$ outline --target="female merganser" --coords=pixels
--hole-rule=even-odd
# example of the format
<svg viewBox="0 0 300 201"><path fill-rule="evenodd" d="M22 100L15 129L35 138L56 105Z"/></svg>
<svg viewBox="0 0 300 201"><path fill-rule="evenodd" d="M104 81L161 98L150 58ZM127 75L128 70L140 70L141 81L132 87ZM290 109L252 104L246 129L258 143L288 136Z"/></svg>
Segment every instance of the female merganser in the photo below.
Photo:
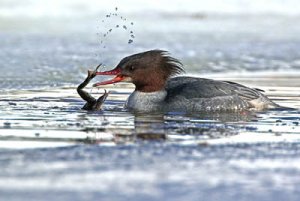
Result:
<svg viewBox="0 0 300 201"><path fill-rule="evenodd" d="M174 77L173 76L184 72L182 64L179 60L169 56L168 51L156 50L151 50L126 57L120 61L116 68L110 71L96 72L97 75L117 75L111 80L97 83L92 86L105 85L120 82L131 82L136 86L135 90L129 97L127 101L126 106L129 110L137 112L173 111L188 112L197 112L195 111L208 112L236 111L245 110L261 110L269 108L280 107L262 94L262 90L250 88L233 82L225 81L220 81L202 78L184 76Z"/></svg>

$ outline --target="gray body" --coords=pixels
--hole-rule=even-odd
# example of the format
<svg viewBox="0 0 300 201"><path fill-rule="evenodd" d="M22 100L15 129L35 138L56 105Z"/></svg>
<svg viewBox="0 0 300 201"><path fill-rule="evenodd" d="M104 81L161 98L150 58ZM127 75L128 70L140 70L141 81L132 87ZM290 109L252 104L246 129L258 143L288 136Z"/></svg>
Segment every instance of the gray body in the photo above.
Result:
<svg viewBox="0 0 300 201"><path fill-rule="evenodd" d="M189 112L219 112L249 110L261 110L269 108L275 108L279 106L263 95L261 90L247 87L233 82L219 81L209 79L190 77L183 76L172 78L167 81L165 89L157 92L144 92L134 91L129 97L125 106L130 110L138 112L174 111Z"/></svg>

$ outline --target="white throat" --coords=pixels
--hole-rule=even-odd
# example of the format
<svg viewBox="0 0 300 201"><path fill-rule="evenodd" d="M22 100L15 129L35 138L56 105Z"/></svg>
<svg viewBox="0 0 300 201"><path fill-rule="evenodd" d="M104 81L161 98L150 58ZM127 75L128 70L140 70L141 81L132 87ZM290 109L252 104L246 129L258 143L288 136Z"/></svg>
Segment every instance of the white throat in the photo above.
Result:
<svg viewBox="0 0 300 201"><path fill-rule="evenodd" d="M139 112L139 111L143 112L156 111L161 110L163 107L164 101L167 95L167 92L164 90L160 90L162 91L150 92L145 92L135 91L131 94L127 100L125 107L131 110Z"/></svg>

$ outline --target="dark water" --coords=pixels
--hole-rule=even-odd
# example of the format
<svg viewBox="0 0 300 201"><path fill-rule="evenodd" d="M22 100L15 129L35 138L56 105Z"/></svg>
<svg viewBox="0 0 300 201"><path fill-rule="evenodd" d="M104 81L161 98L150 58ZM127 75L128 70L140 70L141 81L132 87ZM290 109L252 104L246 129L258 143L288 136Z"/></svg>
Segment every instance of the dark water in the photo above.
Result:
<svg viewBox="0 0 300 201"><path fill-rule="evenodd" d="M181 200L261 200L266 201L299 200L300 170L300 70L300 44L299 16L293 13L265 14L214 14L193 12L170 12L160 8L154 12L130 11L123 13L121 7L119 14L127 17L134 35L133 42L129 44L130 30L113 29L105 41L105 49L98 34L122 24L117 20L101 22L107 12L90 12L94 5L89 8L79 5L72 7L73 14L58 3L53 15L45 9L43 4L35 4L46 13L25 12L19 17L17 8L14 12L4 12L9 3L2 2L3 9L0 15L0 70L0 165L0 200ZM165 114L132 114L123 109L124 102L133 89L132 85L124 84L107 86L111 93L103 107L103 111L89 112L80 110L84 103L76 93L76 86L85 78L87 69L92 69L101 62L109 68L114 67L124 56L150 49L164 49L183 62L188 74L232 81L265 90L267 95L277 103L297 110L273 110L254 113L194 114L171 113ZM103 94L103 89L90 89L95 97Z"/></svg>

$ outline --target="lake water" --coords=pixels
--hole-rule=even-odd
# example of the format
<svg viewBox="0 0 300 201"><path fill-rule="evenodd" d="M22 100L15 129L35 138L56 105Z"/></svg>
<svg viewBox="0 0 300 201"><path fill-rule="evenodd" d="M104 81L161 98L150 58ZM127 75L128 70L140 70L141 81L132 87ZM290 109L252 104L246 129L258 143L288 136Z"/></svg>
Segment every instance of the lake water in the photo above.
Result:
<svg viewBox="0 0 300 201"><path fill-rule="evenodd" d="M261 200L266 201L299 200L300 170L300 94L300 29L298 25L300 13L297 1L289 0L283 4L280 0L270 1L265 6L258 1L229 1L225 3L214 1L219 7L204 1L187 1L185 5L175 0L171 6L167 1L161 1L161 5L146 0L145 6L138 2L109 4L104 2L57 1L42 3L28 1L26 5L6 1L0 2L0 67L0 73L0 200L183 200ZM132 114L123 109L126 99L134 88L129 84L118 84L104 87L111 92L103 107L103 111L89 112L80 110L84 103L76 93L76 87L86 76L87 69L92 69L101 62L105 64L107 69L113 68L124 56L151 49L164 49L183 62L188 75L233 81L249 86L263 89L268 96L278 104L297 109L293 110L273 110L254 113L196 114L169 113L165 114ZM90 89L95 97L102 95L104 89ZM106 17L110 12L114 13L117 4L118 17ZM109 78L104 76L95 78L94 82ZM114 30L106 37L102 37L110 28ZM121 15L126 17L126 21L119 19ZM133 39L133 43L128 44L128 39Z"/></svg>

